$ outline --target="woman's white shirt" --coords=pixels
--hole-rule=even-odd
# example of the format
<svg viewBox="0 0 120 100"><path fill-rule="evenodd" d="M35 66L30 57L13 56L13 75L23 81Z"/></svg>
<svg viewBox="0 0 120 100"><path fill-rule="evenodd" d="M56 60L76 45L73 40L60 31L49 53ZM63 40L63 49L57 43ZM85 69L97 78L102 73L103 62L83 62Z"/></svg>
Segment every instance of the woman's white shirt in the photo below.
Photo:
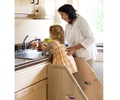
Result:
<svg viewBox="0 0 120 100"><path fill-rule="evenodd" d="M83 17L79 16L78 16L74 24L73 25L69 24L66 25L65 34L65 38L67 41L69 45L70 46L74 46L80 43L85 47L83 48L82 48L76 51L74 55L74 56L79 57L81 57L85 59L85 60L89 60L93 58L94 60L96 59L97 51L95 43L95 39L93 34L90 28L88 23L87 22Z"/></svg>

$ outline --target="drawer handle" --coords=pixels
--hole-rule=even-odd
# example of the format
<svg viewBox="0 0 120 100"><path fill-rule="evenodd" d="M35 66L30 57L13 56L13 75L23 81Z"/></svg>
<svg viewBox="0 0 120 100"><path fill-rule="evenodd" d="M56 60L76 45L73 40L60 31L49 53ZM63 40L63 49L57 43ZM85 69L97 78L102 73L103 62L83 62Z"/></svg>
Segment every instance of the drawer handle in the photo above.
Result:
<svg viewBox="0 0 120 100"><path fill-rule="evenodd" d="M36 6L37 5L39 4L39 0L37 0Z"/></svg>
<svg viewBox="0 0 120 100"><path fill-rule="evenodd" d="M87 85L91 85L93 83L86 81L83 82Z"/></svg>
<svg viewBox="0 0 120 100"><path fill-rule="evenodd" d="M34 2L34 0L31 0L31 4L35 3Z"/></svg>
<svg viewBox="0 0 120 100"><path fill-rule="evenodd" d="M75 100L75 97L72 95L66 95L66 99L69 100Z"/></svg>

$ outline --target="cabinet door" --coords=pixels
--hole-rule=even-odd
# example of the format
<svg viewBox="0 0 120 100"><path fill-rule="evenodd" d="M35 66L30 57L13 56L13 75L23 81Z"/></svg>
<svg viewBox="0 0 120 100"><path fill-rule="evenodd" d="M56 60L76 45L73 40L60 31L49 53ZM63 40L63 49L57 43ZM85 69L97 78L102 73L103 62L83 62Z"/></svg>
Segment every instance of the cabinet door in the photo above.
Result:
<svg viewBox="0 0 120 100"><path fill-rule="evenodd" d="M54 16L55 14L55 1L53 0L37 0L37 2L35 4L35 14L34 18L50 18Z"/></svg>
<svg viewBox="0 0 120 100"><path fill-rule="evenodd" d="M20 91L16 93L15 94L15 100L47 100L46 97L47 99L46 91L47 93L46 88L47 81L45 80L42 81L35 84Z"/></svg>
<svg viewBox="0 0 120 100"><path fill-rule="evenodd" d="M15 13L18 14L34 14L35 6L34 2L36 1L34 0L15 0Z"/></svg>
<svg viewBox="0 0 120 100"><path fill-rule="evenodd" d="M30 66L27 68L22 69L15 72L15 92L22 90L24 88L28 87L33 84L34 84L42 80L47 78L47 74L46 69L47 71L46 65L50 63L49 61L48 63L46 62L44 63L40 63L39 65L39 63L35 65Z"/></svg>

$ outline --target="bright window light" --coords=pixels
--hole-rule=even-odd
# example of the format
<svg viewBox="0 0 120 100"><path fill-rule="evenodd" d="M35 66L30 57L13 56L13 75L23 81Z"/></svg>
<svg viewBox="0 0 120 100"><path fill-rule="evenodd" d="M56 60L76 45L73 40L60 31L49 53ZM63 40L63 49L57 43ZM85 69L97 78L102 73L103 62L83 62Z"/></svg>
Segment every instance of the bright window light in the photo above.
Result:
<svg viewBox="0 0 120 100"><path fill-rule="evenodd" d="M78 10L77 9L78 14L82 15L88 22L94 34L96 39L96 43L101 44L103 44L104 40L103 39L104 36L103 35L104 31L103 33L103 0L78 0L78 4L76 5L79 5Z"/></svg>

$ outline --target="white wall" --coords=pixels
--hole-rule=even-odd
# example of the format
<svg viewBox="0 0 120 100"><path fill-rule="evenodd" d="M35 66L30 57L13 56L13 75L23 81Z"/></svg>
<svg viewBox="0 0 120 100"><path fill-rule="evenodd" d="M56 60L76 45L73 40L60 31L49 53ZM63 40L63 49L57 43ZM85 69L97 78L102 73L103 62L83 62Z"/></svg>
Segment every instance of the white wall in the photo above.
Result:
<svg viewBox="0 0 120 100"><path fill-rule="evenodd" d="M29 36L26 41L27 42L28 40L28 42L36 37L37 37L43 40L44 38L49 37L49 29L50 25L54 24L53 23L53 20L51 19L41 19L37 20L31 19L15 19L15 44L22 43L26 35L30 35Z"/></svg>
<svg viewBox="0 0 120 100"><path fill-rule="evenodd" d="M49 37L49 27L54 24L60 24L63 28L64 30L66 23L66 22L62 20L61 20L60 16L61 17L57 11L59 7L67 2L69 2L72 0L62 0L55 2L55 14L54 18L50 20L51 19L42 19L36 20L28 18L20 18L16 17L15 20L15 44L22 43L22 42L24 39L26 35L30 35L29 36L26 41L26 42L31 40L35 38L36 37L41 38L42 40L47 37ZM23 14L22 16L24 16Z"/></svg>

